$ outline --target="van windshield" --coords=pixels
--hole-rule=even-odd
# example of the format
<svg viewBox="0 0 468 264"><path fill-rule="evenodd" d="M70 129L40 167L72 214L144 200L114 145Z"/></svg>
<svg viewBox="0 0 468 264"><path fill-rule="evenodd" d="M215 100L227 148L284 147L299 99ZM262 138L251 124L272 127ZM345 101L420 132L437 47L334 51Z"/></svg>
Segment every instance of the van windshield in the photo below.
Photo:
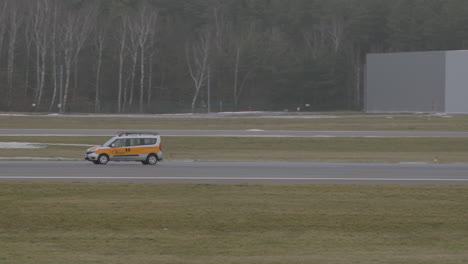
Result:
<svg viewBox="0 0 468 264"><path fill-rule="evenodd" d="M116 140L115 138L111 138L111 139L107 141L107 142L103 144L103 147L110 147L112 143Z"/></svg>

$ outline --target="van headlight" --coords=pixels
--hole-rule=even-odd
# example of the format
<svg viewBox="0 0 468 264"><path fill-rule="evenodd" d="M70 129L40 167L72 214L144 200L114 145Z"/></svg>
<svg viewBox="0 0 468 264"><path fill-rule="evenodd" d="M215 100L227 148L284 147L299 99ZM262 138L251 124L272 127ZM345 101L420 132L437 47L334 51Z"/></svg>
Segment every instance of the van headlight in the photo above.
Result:
<svg viewBox="0 0 468 264"><path fill-rule="evenodd" d="M95 152L97 150L89 150L85 153L88 154L90 154Z"/></svg>

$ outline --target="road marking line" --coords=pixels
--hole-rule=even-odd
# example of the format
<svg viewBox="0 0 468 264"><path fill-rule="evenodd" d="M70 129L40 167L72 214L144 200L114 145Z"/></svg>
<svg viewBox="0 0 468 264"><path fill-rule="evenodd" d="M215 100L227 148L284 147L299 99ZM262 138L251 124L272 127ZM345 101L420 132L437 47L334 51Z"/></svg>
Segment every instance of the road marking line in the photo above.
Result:
<svg viewBox="0 0 468 264"><path fill-rule="evenodd" d="M0 179L103 179L122 179L145 180L212 180L293 180L316 181L383 181L468 181L468 179L442 179L436 178L428 179L420 178L422 179L414 178L284 178L262 177L122 177L108 177L86 176L0 176Z"/></svg>

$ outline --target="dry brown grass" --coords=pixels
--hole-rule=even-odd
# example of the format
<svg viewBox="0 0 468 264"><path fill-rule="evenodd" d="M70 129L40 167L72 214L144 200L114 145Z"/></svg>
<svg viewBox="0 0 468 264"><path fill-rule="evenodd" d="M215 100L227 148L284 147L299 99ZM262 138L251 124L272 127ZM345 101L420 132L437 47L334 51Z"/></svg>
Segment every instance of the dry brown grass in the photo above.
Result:
<svg viewBox="0 0 468 264"><path fill-rule="evenodd" d="M468 131L468 116L443 117L425 116L407 116L390 118L380 117L352 117L333 119L306 119L296 118L292 119L266 118L143 118L121 117L62 117L0 116L0 129L45 129L49 128L64 129L131 129L176 130L238 130L253 129L276 130L312 130L355 131Z"/></svg>
<svg viewBox="0 0 468 264"><path fill-rule="evenodd" d="M322 162L358 162L381 163L414 162L433 162L435 157L439 163L468 163L468 138L270 138L204 137L163 137L163 151L165 160L235 161L281 161ZM87 147L63 146L51 146L43 149L9 149L0 154L1 157L61 157L81 160ZM52 143L73 143L99 145L106 141L108 137L0 137L0 141L19 142Z"/></svg>
<svg viewBox="0 0 468 264"><path fill-rule="evenodd" d="M55 183L1 183L0 209L0 262L9 264L78 263L305 263L463 263L467 260L468 231L466 203L468 196L468 186L359 186L305 185L301 186L267 185L240 185L236 186L192 185Z"/></svg>

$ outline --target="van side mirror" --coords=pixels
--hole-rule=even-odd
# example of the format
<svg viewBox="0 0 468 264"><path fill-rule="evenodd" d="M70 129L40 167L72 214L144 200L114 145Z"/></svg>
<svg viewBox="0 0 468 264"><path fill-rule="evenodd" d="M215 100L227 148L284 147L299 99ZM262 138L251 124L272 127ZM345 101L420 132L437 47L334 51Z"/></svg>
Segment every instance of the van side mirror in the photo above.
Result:
<svg viewBox="0 0 468 264"><path fill-rule="evenodd" d="M110 146L111 148L115 148L115 144L113 142Z"/></svg>

